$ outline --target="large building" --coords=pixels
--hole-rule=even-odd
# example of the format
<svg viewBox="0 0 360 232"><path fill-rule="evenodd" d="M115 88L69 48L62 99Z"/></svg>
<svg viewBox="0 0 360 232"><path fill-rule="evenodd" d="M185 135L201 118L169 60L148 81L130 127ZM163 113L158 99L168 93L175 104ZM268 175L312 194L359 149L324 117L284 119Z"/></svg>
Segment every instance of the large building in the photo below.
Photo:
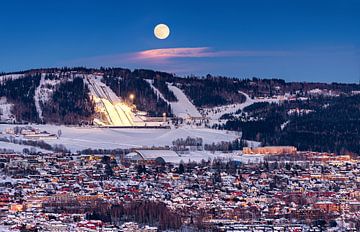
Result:
<svg viewBox="0 0 360 232"><path fill-rule="evenodd" d="M257 148L245 147L243 149L243 154L246 155L260 154L261 155L271 155L290 154L294 154L297 152L297 148L293 146L266 146L264 147L255 147Z"/></svg>
<svg viewBox="0 0 360 232"><path fill-rule="evenodd" d="M180 163L182 159L175 151L169 150L164 150L148 149L150 150L142 149L144 150L137 149L126 155L126 158L132 161L141 162L148 162L169 163Z"/></svg>

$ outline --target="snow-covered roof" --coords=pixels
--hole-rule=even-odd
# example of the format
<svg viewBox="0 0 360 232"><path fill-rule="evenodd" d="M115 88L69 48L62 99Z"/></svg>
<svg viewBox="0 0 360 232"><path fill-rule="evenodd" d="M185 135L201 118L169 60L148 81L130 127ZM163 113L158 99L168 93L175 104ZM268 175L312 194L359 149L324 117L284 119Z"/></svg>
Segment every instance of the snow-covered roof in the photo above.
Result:
<svg viewBox="0 0 360 232"><path fill-rule="evenodd" d="M168 158L172 157L179 157L179 156L175 151L169 150L135 150L134 152L138 153L143 159L148 160L154 160L159 157L170 159Z"/></svg>
<svg viewBox="0 0 360 232"><path fill-rule="evenodd" d="M162 157L158 157L154 160L157 162L162 163L171 163L176 164L181 163L182 159L184 162L183 157L177 156L164 156Z"/></svg>

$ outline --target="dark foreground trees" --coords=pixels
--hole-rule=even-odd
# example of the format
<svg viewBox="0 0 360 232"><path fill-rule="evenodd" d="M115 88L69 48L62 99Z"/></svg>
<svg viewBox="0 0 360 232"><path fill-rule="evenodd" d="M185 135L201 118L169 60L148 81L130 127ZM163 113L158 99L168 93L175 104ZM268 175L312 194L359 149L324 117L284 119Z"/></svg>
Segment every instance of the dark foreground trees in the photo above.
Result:
<svg viewBox="0 0 360 232"><path fill-rule="evenodd" d="M106 222L110 222L115 224L119 224L130 221L145 225L156 226L161 230L178 229L182 226L182 221L180 215L173 211L168 208L165 203L149 201L145 200L146 201L132 201L128 203L113 205L104 210L104 208L100 209L93 209L95 210L87 215L87 219L101 220Z"/></svg>

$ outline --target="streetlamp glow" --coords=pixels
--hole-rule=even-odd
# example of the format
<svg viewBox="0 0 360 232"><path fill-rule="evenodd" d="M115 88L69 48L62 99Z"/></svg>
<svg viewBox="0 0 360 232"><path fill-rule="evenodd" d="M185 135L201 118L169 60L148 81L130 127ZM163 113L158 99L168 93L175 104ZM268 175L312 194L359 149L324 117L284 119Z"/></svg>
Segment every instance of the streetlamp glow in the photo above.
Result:
<svg viewBox="0 0 360 232"><path fill-rule="evenodd" d="M135 97L135 95L134 94L130 94L129 97L131 101L133 101Z"/></svg>
<svg viewBox="0 0 360 232"><path fill-rule="evenodd" d="M166 122L166 115L167 117L166 112L165 112L161 115L163 115L163 122Z"/></svg>

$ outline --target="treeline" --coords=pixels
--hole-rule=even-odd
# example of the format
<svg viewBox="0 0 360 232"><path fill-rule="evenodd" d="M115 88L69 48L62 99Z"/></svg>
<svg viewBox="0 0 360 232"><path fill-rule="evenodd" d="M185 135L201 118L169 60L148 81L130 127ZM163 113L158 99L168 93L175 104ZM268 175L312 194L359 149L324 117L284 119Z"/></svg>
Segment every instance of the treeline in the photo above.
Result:
<svg viewBox="0 0 360 232"><path fill-rule="evenodd" d="M286 93L294 94L300 96L308 96L308 91L315 89L319 89L323 90L332 91L332 93L350 93L353 91L360 90L360 84L330 83L304 82L286 82L285 80L273 78L271 79L263 79L254 77L250 79L244 79L234 83L238 86L238 89L247 93L252 97L265 97L277 95L283 95Z"/></svg>
<svg viewBox="0 0 360 232"><path fill-rule="evenodd" d="M50 100L42 105L43 114L45 123L53 123L76 124L87 124L92 122L95 111L94 109L94 105L89 96L89 89L85 84L82 78L77 77L72 80L60 83L56 88Z"/></svg>
<svg viewBox="0 0 360 232"><path fill-rule="evenodd" d="M139 110L148 112L148 116L162 116L164 112L171 117L172 113L171 108L169 104L168 104L155 93L148 82L141 78L130 75L131 76L126 77L112 76L104 76L103 81L108 86L119 96L128 101L130 94L135 94L134 103Z"/></svg>
<svg viewBox="0 0 360 232"><path fill-rule="evenodd" d="M90 212L86 214L86 219L91 220L101 220L105 222L116 224L120 224L126 222L137 222L137 224L154 226L158 227L160 231L171 230L175 230L179 229L182 225L182 219L180 215L173 211L168 208L165 203L161 202L157 202L146 200L141 201L131 201L126 203L116 204L109 206L105 204L99 204L94 207Z"/></svg>
<svg viewBox="0 0 360 232"><path fill-rule="evenodd" d="M244 139L260 141L265 145L292 145L301 150L310 150L324 152L334 152L339 154L343 154L348 152L360 154L360 95L353 96L343 96L331 98L327 97L313 98L306 101L291 101L280 104L258 104L244 109L248 114L246 118L236 117L229 120L223 125L216 125L215 128L242 131ZM295 109L295 114L289 114L290 109ZM249 120L250 117L257 120Z"/></svg>
<svg viewBox="0 0 360 232"><path fill-rule="evenodd" d="M39 118L36 110L34 97L36 88L40 85L41 73L36 73L34 74L28 74L21 78L15 79L8 79L3 81L0 85L0 97L6 97L8 102L14 104L14 107L12 107L11 112L15 117L18 122L39 122Z"/></svg>
<svg viewBox="0 0 360 232"><path fill-rule="evenodd" d="M247 145L246 141L237 139L235 140L230 142L224 141L218 143L206 144L204 146L204 150L215 152L215 151L230 152L244 149L242 148L247 146Z"/></svg>
<svg viewBox="0 0 360 232"><path fill-rule="evenodd" d="M156 87L161 93L164 97L164 98L170 102L174 102L178 101L178 100L174 94L168 87L167 83L163 80L159 78L155 78L153 82L154 87Z"/></svg>
<svg viewBox="0 0 360 232"><path fill-rule="evenodd" d="M232 79L223 77L213 77L209 75L205 78L190 77L188 78L177 79L177 83L180 83L181 88L190 99L192 99L194 105L198 107L210 107L222 105L226 104L239 103L244 102L246 98L243 94L239 93L239 89L237 87L234 83Z"/></svg>
<svg viewBox="0 0 360 232"><path fill-rule="evenodd" d="M31 140L17 139L13 137L8 138L6 137L2 137L1 139L0 137L0 141L10 143L18 144L22 145L31 146L35 151L35 147L46 150L50 151L59 152L69 152L69 150L62 144L57 144L51 145L42 140ZM28 154L32 153L28 148L24 148L23 151L23 153ZM37 151L32 152L34 153Z"/></svg>
<svg viewBox="0 0 360 232"><path fill-rule="evenodd" d="M156 202L145 200L143 201L133 201L128 204L115 205L111 208L111 212L115 221L119 222L134 221L140 224L153 226L157 226L160 231L170 230L170 229L174 230L179 229L182 225L182 221L180 215L173 211L168 208L165 203L161 202Z"/></svg>
<svg viewBox="0 0 360 232"><path fill-rule="evenodd" d="M175 84L180 87L193 103L198 107L210 107L243 102L245 98L241 91L245 92L252 97L282 95L286 93L295 94L299 96L310 96L309 91L317 88L326 91L337 94L345 93L349 95L353 91L360 91L360 84L322 83L289 82L279 79L262 79L258 78L242 79L208 75L204 77L195 76L179 77L173 74L164 72L142 69L137 69L133 70L121 68L91 68L77 67L71 68L66 67L62 68L34 69L26 71L16 72L26 75L18 79L3 81L0 85L0 96L6 96L9 102L14 104L13 112L18 122L39 122L39 117L37 114L34 99L35 90L38 85L40 80L40 73L47 73L46 79L55 80L72 79L68 77L85 74L104 75L104 81L111 87L113 91L124 99L128 99L130 94L135 94L134 102L137 106L139 110L147 111L150 116L160 116L165 112L168 116L172 116L170 105L156 95L145 79L152 79L154 85L163 95L169 101L177 101L176 97L172 91L168 88L167 83ZM44 109L50 118L46 121L57 123L64 119L68 123L80 123L83 121L88 121L90 112L88 99L84 97L83 110L77 108L81 105L77 99L73 101L70 100L67 102L73 105L59 113L54 112L63 106L61 102L65 102L60 93L60 102L56 103L56 99L52 99L55 105ZM69 112L69 116L63 116L64 112ZM81 87L79 95L84 94ZM228 114L225 119L232 119ZM57 114L59 114L60 119L56 120Z"/></svg>
<svg viewBox="0 0 360 232"><path fill-rule="evenodd" d="M174 74L158 71L143 69L136 69L132 71L130 69L122 68L107 68L103 67L99 68L71 67L64 67L62 68L52 68L34 69L23 71L8 73L3 73L0 75L13 74L21 74L34 75L37 73L45 72L50 73L63 73L67 72L87 74L100 73L109 76L119 76L127 78L131 76L146 79L153 79L158 78L165 82L176 83L187 85L194 83L194 84L202 86L206 84L198 84L201 83L207 83L211 80L224 86L231 86L225 89L231 92L235 89L237 91L243 91L247 93L251 96L271 96L281 94L289 93L302 95L306 95L309 90L316 89L322 89L334 92L347 93L360 90L360 84L330 83L304 82L287 82L284 80L275 78L269 79L255 78L257 77L243 79L231 77L219 76L211 76L209 73L206 77L197 76L179 77ZM196 99L191 98L195 101Z"/></svg>

